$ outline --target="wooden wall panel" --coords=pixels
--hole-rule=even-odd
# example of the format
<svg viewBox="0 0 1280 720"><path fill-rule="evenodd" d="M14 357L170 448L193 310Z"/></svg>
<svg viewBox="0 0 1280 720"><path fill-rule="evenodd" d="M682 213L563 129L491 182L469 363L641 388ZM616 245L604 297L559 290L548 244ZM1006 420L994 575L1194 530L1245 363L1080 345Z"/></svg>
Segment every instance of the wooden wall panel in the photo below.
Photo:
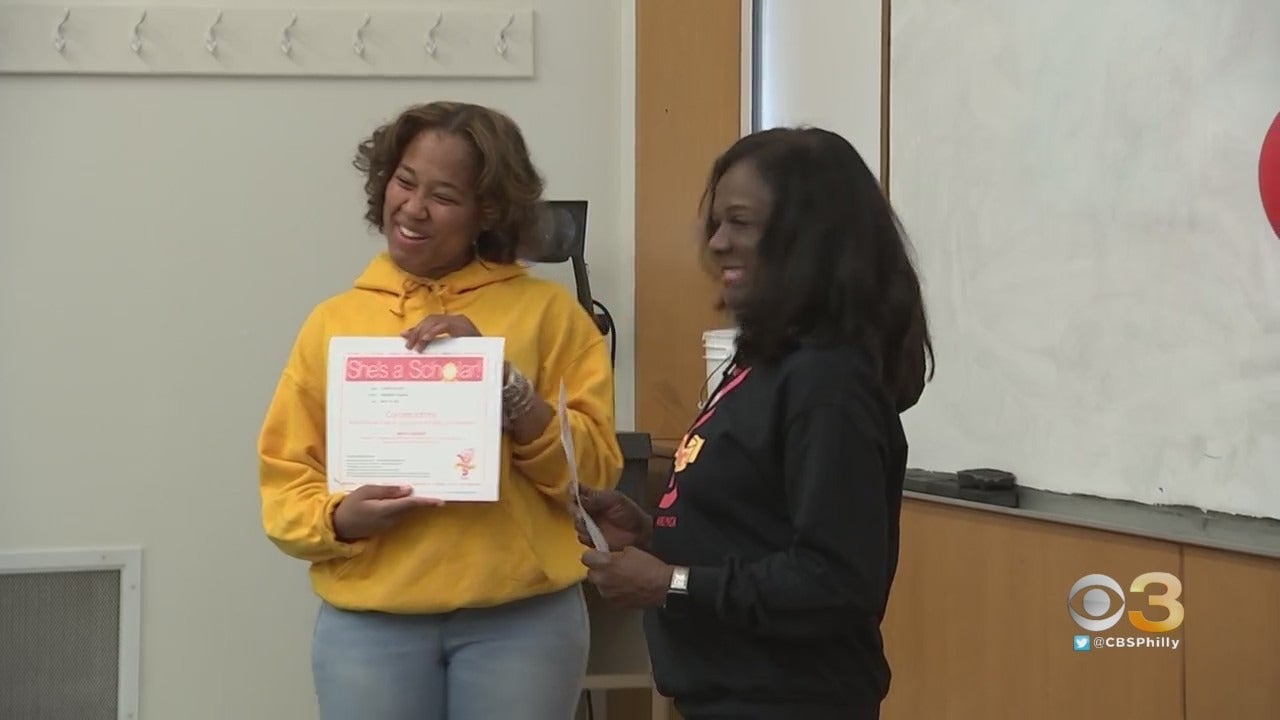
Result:
<svg viewBox="0 0 1280 720"><path fill-rule="evenodd" d="M1088 573L1107 573L1125 587L1137 574L1155 570L1178 572L1181 551L1177 545L907 499L904 505L900 570L894 586L884 630L894 677L883 715L886 720L944 719L1048 720L1081 718L1183 718L1181 650L1101 649L1075 653L1071 641L1080 631L1066 613L1067 594L1074 580ZM1106 635L1143 635L1122 623Z"/></svg>
<svg viewBox="0 0 1280 720"><path fill-rule="evenodd" d="M1280 717L1280 561L1190 547L1184 550L1183 575L1186 639L1186 720L1274 720Z"/></svg>
<svg viewBox="0 0 1280 720"><path fill-rule="evenodd" d="M635 260L636 310L636 427L658 439L680 438L692 418L706 377L701 348L703 331L727 324L714 309L716 290L698 263L697 208L712 160L740 135L741 10L739 0L638 0L636 7L636 256Z"/></svg>
<svg viewBox="0 0 1280 720"><path fill-rule="evenodd" d="M712 160L740 136L742 11L739 0L636 0L636 204L635 269L636 427L660 443L678 440L692 420L706 379L700 339L705 330L724 326L729 322L714 309L718 291L699 265L697 209ZM650 702L636 693L610 693L610 717L648 716ZM653 717L679 718L667 701L657 700L664 708L652 708ZM665 484L664 475L654 485Z"/></svg>

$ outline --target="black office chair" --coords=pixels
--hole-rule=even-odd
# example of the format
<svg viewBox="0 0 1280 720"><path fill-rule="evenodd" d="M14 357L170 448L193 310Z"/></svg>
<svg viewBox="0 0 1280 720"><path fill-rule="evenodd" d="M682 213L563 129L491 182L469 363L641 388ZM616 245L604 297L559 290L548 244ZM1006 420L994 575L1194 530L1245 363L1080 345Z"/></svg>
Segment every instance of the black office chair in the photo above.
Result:
<svg viewBox="0 0 1280 720"><path fill-rule="evenodd" d="M594 321L600 332L609 338L611 364L616 364L617 329L612 316L604 305L592 297L585 253L588 202L584 200L555 200L544 202L544 238L531 259L538 263L548 264L571 263L578 301ZM652 441L649 433L631 432L618 432L617 436L624 462L618 489L643 506L646 502L645 483L652 450Z"/></svg>

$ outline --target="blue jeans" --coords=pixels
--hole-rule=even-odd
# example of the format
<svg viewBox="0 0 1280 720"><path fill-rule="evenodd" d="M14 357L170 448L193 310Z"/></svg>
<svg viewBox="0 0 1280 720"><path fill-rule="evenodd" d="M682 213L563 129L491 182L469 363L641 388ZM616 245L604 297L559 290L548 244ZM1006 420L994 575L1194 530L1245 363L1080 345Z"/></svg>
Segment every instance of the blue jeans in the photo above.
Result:
<svg viewBox="0 0 1280 720"><path fill-rule="evenodd" d="M312 663L321 720L569 720L575 712L587 663L589 636L587 612L581 587L576 585L565 590L492 608L462 610L440 615L402 615L343 611L327 604L321 606L315 629Z"/></svg>

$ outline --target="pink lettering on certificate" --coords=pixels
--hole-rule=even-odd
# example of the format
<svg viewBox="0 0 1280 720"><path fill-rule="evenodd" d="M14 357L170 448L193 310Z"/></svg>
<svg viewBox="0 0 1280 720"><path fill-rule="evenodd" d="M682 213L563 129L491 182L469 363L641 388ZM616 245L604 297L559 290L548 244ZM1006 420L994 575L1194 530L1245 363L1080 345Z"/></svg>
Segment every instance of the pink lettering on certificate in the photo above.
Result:
<svg viewBox="0 0 1280 720"><path fill-rule="evenodd" d="M345 380L351 382L481 382L484 378L484 357L462 356L379 357L352 356L346 359Z"/></svg>

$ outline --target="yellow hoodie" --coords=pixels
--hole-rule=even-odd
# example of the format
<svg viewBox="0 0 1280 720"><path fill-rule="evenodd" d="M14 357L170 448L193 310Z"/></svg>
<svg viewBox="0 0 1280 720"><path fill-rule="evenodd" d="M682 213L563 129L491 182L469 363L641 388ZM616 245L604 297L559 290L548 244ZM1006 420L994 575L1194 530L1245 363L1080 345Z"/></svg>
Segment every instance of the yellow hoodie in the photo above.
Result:
<svg viewBox="0 0 1280 720"><path fill-rule="evenodd" d="M505 337L506 359L529 378L539 394L555 408L561 378L565 382L581 482L596 488L613 487L623 465L615 434L612 371L604 339L573 296L559 285L531 277L522 266L475 262L435 282L414 277L402 272L384 252L374 258L352 288L317 305L301 328L266 415L259 439L260 487L264 528L270 539L287 554L310 561L313 586L320 597L340 608L401 613L439 613L465 607L491 606L568 587L586 576L568 505L568 470L555 417L541 436L524 446L515 445L504 433L499 502L455 503L412 511L387 533L346 544L335 537L332 514L341 496L329 493L325 468L326 355L330 336L395 336L434 313L467 315L482 335Z"/></svg>

